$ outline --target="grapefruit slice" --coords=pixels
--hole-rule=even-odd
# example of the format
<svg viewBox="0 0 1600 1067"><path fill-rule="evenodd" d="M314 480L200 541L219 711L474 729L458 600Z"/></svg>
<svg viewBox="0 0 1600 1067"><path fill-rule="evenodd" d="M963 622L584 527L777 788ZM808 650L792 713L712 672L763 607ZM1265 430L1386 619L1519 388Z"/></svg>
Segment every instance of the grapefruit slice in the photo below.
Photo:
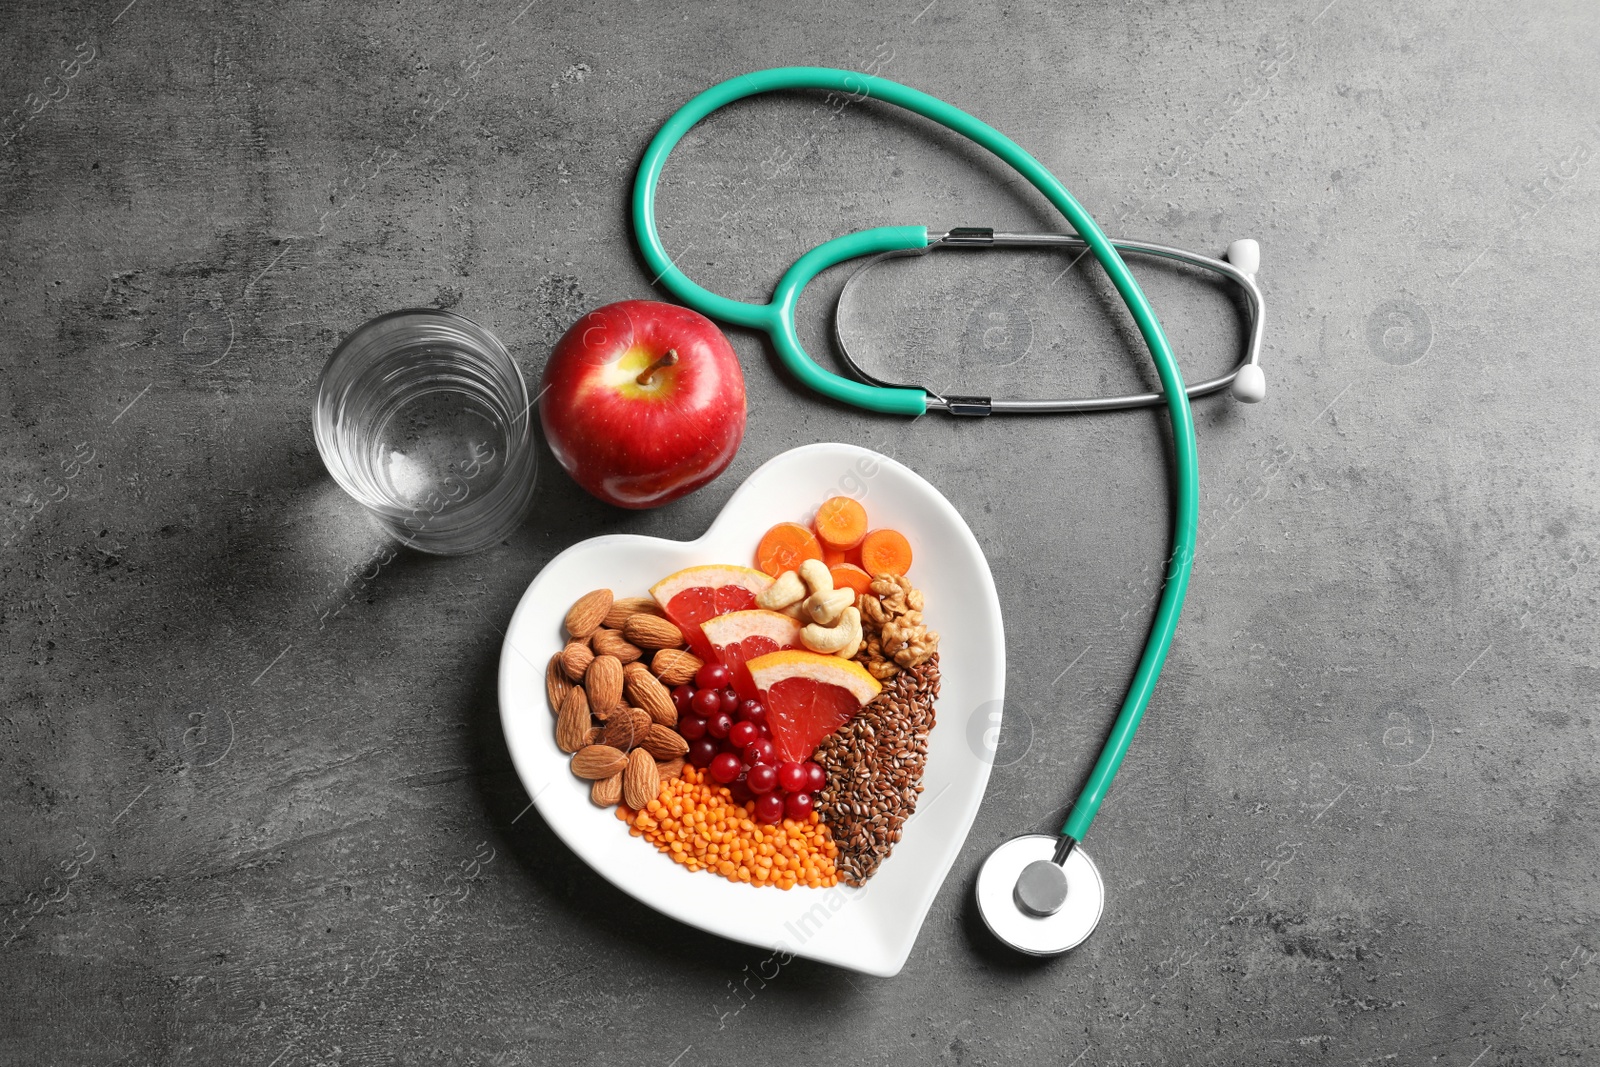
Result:
<svg viewBox="0 0 1600 1067"><path fill-rule="evenodd" d="M695 653L703 659L714 659L715 655L701 628L702 623L719 615L755 608L755 596L772 584L773 578L757 569L731 565L706 565L687 568L673 573L652 586L650 591L667 615L684 633Z"/></svg>
<svg viewBox="0 0 1600 1067"><path fill-rule="evenodd" d="M775 652L800 648L801 622L788 614L760 609L731 612L705 621L701 626L718 659L733 672L733 687L745 699L755 698L758 693L745 664L749 660Z"/></svg>
<svg viewBox="0 0 1600 1067"><path fill-rule="evenodd" d="M745 664L767 708L767 718L778 759L801 761L810 758L819 742L839 728L881 691L881 686L860 664L833 656L804 651L779 651L749 660Z"/></svg>

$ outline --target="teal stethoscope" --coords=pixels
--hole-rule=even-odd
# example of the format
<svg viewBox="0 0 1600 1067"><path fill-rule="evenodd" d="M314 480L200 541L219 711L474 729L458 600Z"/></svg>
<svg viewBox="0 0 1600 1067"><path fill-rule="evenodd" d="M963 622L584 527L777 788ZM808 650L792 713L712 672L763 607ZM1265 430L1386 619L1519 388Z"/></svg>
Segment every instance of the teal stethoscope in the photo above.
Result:
<svg viewBox="0 0 1600 1067"><path fill-rule="evenodd" d="M1189 399L1231 386L1235 397L1253 403L1265 395L1259 360L1264 309L1254 278L1260 254L1254 241L1235 241L1223 261L1151 243L1110 239L1051 172L1007 136L944 101L884 78L829 68L795 67L757 71L731 79L700 93L669 118L648 146L640 165L633 196L633 220L642 253L658 280L684 303L714 319L767 332L786 368L807 386L830 398L872 411L916 417L934 409L957 415L1102 411L1165 405L1173 428L1176 498L1172 557L1147 643L1115 724L1059 835L1025 834L991 853L978 877L977 902L987 926L1002 942L1031 955L1051 955L1068 950L1092 933L1103 909L1104 887L1096 866L1078 846L1103 800L1149 702L1174 635L1192 569L1199 509L1195 435ZM825 90L885 101L935 121L992 152L1041 192L1063 215L1077 234L1008 234L968 226L933 235L923 226L878 227L837 237L806 252L783 275L769 304L756 304L727 298L697 285L677 267L661 243L655 219L655 192L670 151L697 122L731 102L775 90ZM994 247L1086 248L1104 268L1131 313L1152 356L1162 392L1090 399L1012 400L953 395L878 380L856 364L834 322L845 361L856 381L825 371L804 351L794 315L803 288L822 271L848 260L871 255L867 267L884 258L924 254L935 249L971 249ZM1252 326L1245 357L1227 374L1187 389L1162 327L1119 251L1162 257L1210 270L1235 282L1246 296ZM861 276L859 271L840 294L841 307Z"/></svg>

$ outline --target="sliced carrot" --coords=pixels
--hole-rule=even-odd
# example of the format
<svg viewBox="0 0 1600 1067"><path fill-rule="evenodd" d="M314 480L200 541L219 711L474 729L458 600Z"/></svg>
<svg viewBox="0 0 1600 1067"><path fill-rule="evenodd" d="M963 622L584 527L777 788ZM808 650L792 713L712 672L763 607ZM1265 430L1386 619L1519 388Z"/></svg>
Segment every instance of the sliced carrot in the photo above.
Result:
<svg viewBox="0 0 1600 1067"><path fill-rule="evenodd" d="M775 577L788 570L797 569L800 563L808 559L823 560L821 545L811 531L804 526L793 522L783 522L773 526L763 535L758 544L756 554L756 562L759 569Z"/></svg>
<svg viewBox="0 0 1600 1067"><path fill-rule="evenodd" d="M847 564L859 567L861 563L861 554L860 545L847 549L837 549L819 541L822 548L824 562L830 567Z"/></svg>
<svg viewBox="0 0 1600 1067"><path fill-rule="evenodd" d="M846 550L859 544L868 532L867 512L860 503L850 497L836 496L824 501L818 510L814 522L814 527L821 543L826 546Z"/></svg>
<svg viewBox="0 0 1600 1067"><path fill-rule="evenodd" d="M846 588L852 589L858 596L868 591L872 578L866 571L855 565L846 563L830 567L830 571L835 589Z"/></svg>
<svg viewBox="0 0 1600 1067"><path fill-rule="evenodd" d="M878 529L868 533L862 542L860 549L863 569L872 575L886 574L905 575L912 565L912 552L910 544L903 535L893 529Z"/></svg>

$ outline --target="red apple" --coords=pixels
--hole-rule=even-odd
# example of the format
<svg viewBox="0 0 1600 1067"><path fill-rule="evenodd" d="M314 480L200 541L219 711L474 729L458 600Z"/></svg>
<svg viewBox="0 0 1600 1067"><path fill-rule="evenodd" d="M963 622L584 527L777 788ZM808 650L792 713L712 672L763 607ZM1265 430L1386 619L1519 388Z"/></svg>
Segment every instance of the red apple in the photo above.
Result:
<svg viewBox="0 0 1600 1067"><path fill-rule="evenodd" d="M606 305L582 317L557 343L544 371L538 410L546 439L562 467L590 494L613 505L635 509L652 508L683 496L712 480L728 466L740 445L746 425L746 396L741 367L726 337L709 319L687 308L659 302L632 300Z"/></svg>

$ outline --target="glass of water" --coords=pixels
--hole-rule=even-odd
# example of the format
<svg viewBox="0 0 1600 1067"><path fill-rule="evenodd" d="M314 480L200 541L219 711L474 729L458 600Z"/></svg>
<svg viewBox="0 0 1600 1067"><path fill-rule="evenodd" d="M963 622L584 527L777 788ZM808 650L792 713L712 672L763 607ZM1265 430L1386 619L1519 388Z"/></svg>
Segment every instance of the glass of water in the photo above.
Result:
<svg viewBox="0 0 1600 1067"><path fill-rule="evenodd" d="M528 391L514 360L493 333L464 316L439 309L407 309L388 313L363 324L339 345L322 372L316 395L314 423L317 448L334 479L394 537L417 550L446 555L471 553L499 542L519 524L533 495L537 458Z"/></svg>

